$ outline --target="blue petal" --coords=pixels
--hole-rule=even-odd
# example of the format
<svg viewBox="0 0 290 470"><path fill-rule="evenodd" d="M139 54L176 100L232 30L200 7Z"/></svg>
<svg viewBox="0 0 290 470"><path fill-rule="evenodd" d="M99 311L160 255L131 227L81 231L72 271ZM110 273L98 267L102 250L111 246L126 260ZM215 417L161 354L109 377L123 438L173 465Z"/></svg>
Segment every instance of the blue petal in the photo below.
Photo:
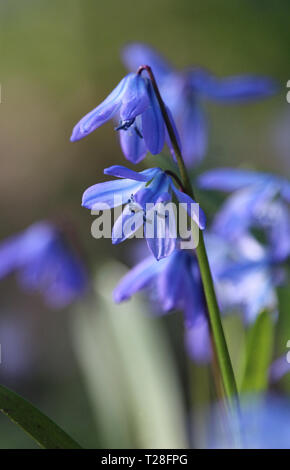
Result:
<svg viewBox="0 0 290 470"><path fill-rule="evenodd" d="M175 309L177 309L181 307L183 300L183 294L184 278L187 274L186 260L185 255L182 251L175 251L172 255L167 258L168 262L162 271L161 271L157 281L158 294L162 308L165 312Z"/></svg>
<svg viewBox="0 0 290 470"><path fill-rule="evenodd" d="M159 263L150 256L137 265L130 271L124 277L117 286L114 291L113 294L115 302L121 302L128 299L135 293L145 288L153 281L155 277L163 268L164 264L168 260L161 260Z"/></svg>
<svg viewBox="0 0 290 470"><path fill-rule="evenodd" d="M34 224L20 234L12 237L0 244L0 278L4 277L12 271L31 261L34 257L41 257L46 250L48 245L50 244L54 237L54 230L52 226L45 222L42 222Z"/></svg>
<svg viewBox="0 0 290 470"><path fill-rule="evenodd" d="M104 101L93 110L83 117L74 128L70 140L72 141L76 141L81 139L92 132L113 117L116 112L120 109L122 103L122 99L123 95L126 90L126 86L129 78L130 78L130 74L121 80L121 81L117 86Z"/></svg>
<svg viewBox="0 0 290 470"><path fill-rule="evenodd" d="M276 82L268 77L249 75L232 76L220 79L216 77L205 69L197 68L191 72L190 78L193 89L206 97L206 98L219 101L232 102L244 102L264 98L272 95L278 91L278 86Z"/></svg>
<svg viewBox="0 0 290 470"><path fill-rule="evenodd" d="M148 94L150 102L150 105L145 111L142 115L142 131L144 140L147 147L150 152L154 155L160 153L163 148L165 140L165 127L164 122L160 108L159 104L155 95L151 81L147 80L147 86Z"/></svg>
<svg viewBox="0 0 290 470"><path fill-rule="evenodd" d="M154 202L153 203L157 202L160 196L161 195L168 192L170 187L171 182L171 178L162 170L159 169L159 173L157 173L148 186L148 189L150 189L152 193L152 197L151 201L148 200L148 202Z"/></svg>
<svg viewBox="0 0 290 470"><path fill-rule="evenodd" d="M209 331L207 319L204 317L200 316L194 323L191 327L186 329L185 334L185 338L186 348L189 355L192 359L198 363L206 363L210 362L212 354L211 353L211 347Z"/></svg>
<svg viewBox="0 0 290 470"><path fill-rule="evenodd" d="M131 180L147 182L151 180L157 173L161 172L162 171L158 168L153 168L144 170L140 172L136 172L123 166L119 165L114 165L105 169L104 170L104 174L113 176L121 178L126 178Z"/></svg>
<svg viewBox="0 0 290 470"><path fill-rule="evenodd" d="M198 183L201 188L208 189L214 189L223 191L227 192L236 190L251 185L266 182L271 179L271 175L267 175L263 173L259 173L257 172L237 169L229 168L218 168L220 169L211 170L201 175L198 179Z"/></svg>
<svg viewBox="0 0 290 470"><path fill-rule="evenodd" d="M127 204L121 214L117 219L113 227L112 234L112 244L118 244L122 242L132 236L143 224L143 209L136 207L136 213L131 211L133 210Z"/></svg>
<svg viewBox="0 0 290 470"><path fill-rule="evenodd" d="M127 203L131 196L142 187L144 183L139 181L134 181L130 179L124 179L122 180L117 180L99 183L88 188L84 193L82 199L82 206L83 206L89 209L98 210L104 210L107 208L112 208L122 204Z"/></svg>
<svg viewBox="0 0 290 470"><path fill-rule="evenodd" d="M168 74L172 73L172 69L170 65L152 48L146 44L138 43L131 43L124 47L122 54L123 61L130 71L136 72L140 65L149 65L151 68L158 82L162 82Z"/></svg>
<svg viewBox="0 0 290 470"><path fill-rule="evenodd" d="M277 187L270 185L259 184L242 189L236 192L228 198L220 210L216 215L214 220L213 227L215 232L228 238L234 238L247 231L248 228L251 224L261 226L262 224L263 217L259 216L260 212L265 206L275 195L277 191Z"/></svg>
<svg viewBox="0 0 290 470"><path fill-rule="evenodd" d="M205 301L201 279L199 267L196 258L190 253L186 255L188 259L187 266L187 274L184 278L184 297L183 308L185 320L185 323L188 328L192 327L200 317L205 318L207 314L206 309Z"/></svg>
<svg viewBox="0 0 290 470"><path fill-rule="evenodd" d="M274 203L268 205L268 211L272 216L270 216L270 224L265 227L269 231L270 245L270 250L272 258L277 262L286 260L290 254L290 214L289 209L286 204L279 201L275 201Z"/></svg>
<svg viewBox="0 0 290 470"><path fill-rule="evenodd" d="M208 141L208 127L205 115L199 103L195 102L190 104L186 103L180 117L180 131L183 149L183 157L187 164L192 165L200 162L206 154Z"/></svg>
<svg viewBox="0 0 290 470"><path fill-rule="evenodd" d="M176 188L172 182L172 189L176 195L179 202L185 204L186 204L186 209L189 215L193 220L200 228L202 230L205 228L206 224L206 217L203 211L199 205L198 215L197 213L196 215L196 211L192 209L191 204L197 204L190 196Z"/></svg>
<svg viewBox="0 0 290 470"><path fill-rule="evenodd" d="M137 133L133 124L128 130L120 130L119 132L121 149L126 159L136 164L143 160L147 154L147 150L144 139Z"/></svg>
<svg viewBox="0 0 290 470"><path fill-rule="evenodd" d="M122 105L120 110L120 114L121 120L128 121L136 118L139 114L143 113L150 104L146 84L144 78L140 75L132 74L127 81L126 89L122 97Z"/></svg>
<svg viewBox="0 0 290 470"><path fill-rule="evenodd" d="M162 219L155 209L146 213L146 221L153 224L154 232L150 226L149 232L147 229L148 227L146 222L145 227L145 235L148 246L154 256L158 260L168 257L172 254L176 247L176 228L175 221L171 216L171 223L169 223L169 217Z"/></svg>

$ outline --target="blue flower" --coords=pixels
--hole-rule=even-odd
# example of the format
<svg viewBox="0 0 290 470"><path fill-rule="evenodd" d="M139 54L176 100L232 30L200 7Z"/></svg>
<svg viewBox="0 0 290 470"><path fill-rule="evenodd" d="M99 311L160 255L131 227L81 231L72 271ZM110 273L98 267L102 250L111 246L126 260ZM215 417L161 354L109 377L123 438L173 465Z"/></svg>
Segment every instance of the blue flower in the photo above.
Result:
<svg viewBox="0 0 290 470"><path fill-rule="evenodd" d="M199 186L204 189L211 189L220 190L225 192L236 191L226 201L215 217L213 225L213 230L217 233L231 240L235 240L253 227L263 229L268 237L268 242L271 248L272 257L277 260L284 260L290 255L290 214L288 205L290 201L290 184L286 179L273 175L251 171L225 168L221 169L212 170L203 174L198 181Z"/></svg>
<svg viewBox="0 0 290 470"><path fill-rule="evenodd" d="M276 287L285 282L286 276L283 266L280 261L272 257L271 250L262 246L255 238L248 234L245 234L232 243L212 233L206 240L206 244L210 263L215 283L219 303L223 313L239 310L242 312L246 324L252 323L263 310L267 310L273 313L274 317L277 312L278 302L276 291Z"/></svg>
<svg viewBox="0 0 290 470"><path fill-rule="evenodd" d="M252 75L246 75L218 78L204 68L196 67L180 71L175 69L162 57L149 46L139 43L134 43L126 46L123 51L123 61L130 71L135 71L139 65L146 64L151 67L156 77L162 96L174 116L181 139L184 158L188 164L194 164L200 161L206 153L208 137L207 120L203 108L204 101L209 100L225 104L246 102L263 98L273 95L277 90L277 84L269 78Z"/></svg>
<svg viewBox="0 0 290 470"><path fill-rule="evenodd" d="M123 212L115 222L112 233L112 243L117 244L128 238L144 225L145 235L149 248L158 260L169 255L174 250L176 242L176 230L174 217L167 217L167 214L158 214L158 207L164 203L171 202L173 194L180 203L184 204L190 217L196 222L202 230L205 226L205 216L202 210L197 215L192 206L195 202L190 196L176 188L170 176L159 168L147 169L139 173L121 166L113 166L104 170L105 174L115 176L122 179L97 184L87 189L83 195L82 204L86 208L98 211L125 205Z"/></svg>
<svg viewBox="0 0 290 470"><path fill-rule="evenodd" d="M197 318L204 315L204 300L201 281L196 257L192 251L176 249L171 255L158 261L151 256L144 259L138 264L123 278L113 292L114 300L118 303L129 299L135 293L146 288L150 288L153 292L153 296L162 311L167 312L180 309L184 311L186 326L192 326Z"/></svg>
<svg viewBox="0 0 290 470"><path fill-rule="evenodd" d="M290 430L289 426L290 414L289 400L284 397L273 395L252 395L240 397L241 404L240 413L232 414L230 421L226 427L220 426L221 410L219 404L215 405L213 412L209 414L210 418L209 426L211 445L212 448L233 448L256 449L290 449Z"/></svg>
<svg viewBox="0 0 290 470"><path fill-rule="evenodd" d="M31 291L40 292L43 296L46 303L53 308L61 308L71 303L85 292L87 285L87 274L84 266L80 258L70 245L58 228L54 225L48 222L41 222L33 225L21 233L10 238L0 244L0 279L1 279L13 272L17 272L19 284L25 291Z"/></svg>
<svg viewBox="0 0 290 470"><path fill-rule="evenodd" d="M179 310L183 311L186 328L185 339L190 356L195 360L201 362L210 360L211 354L211 349L208 332L205 301L197 260L194 252L185 250L176 249L170 256L158 261L151 256L144 259L133 268L120 282L115 289L113 294L115 302L119 303L128 299L137 292L146 289L150 294L154 300L154 309L156 312L156 303L159 310L164 313L175 310Z"/></svg>
<svg viewBox="0 0 290 470"><path fill-rule="evenodd" d="M161 112L160 107L154 92L151 82L148 78L135 73L130 73L122 79L118 85L104 101L80 120L78 124L74 127L70 141L76 141L81 139L86 136L111 119L118 117L119 123L115 130L119 131L121 147L126 158L134 163L140 162L145 156L148 151L154 154L160 153L165 143L166 133L164 121Z"/></svg>

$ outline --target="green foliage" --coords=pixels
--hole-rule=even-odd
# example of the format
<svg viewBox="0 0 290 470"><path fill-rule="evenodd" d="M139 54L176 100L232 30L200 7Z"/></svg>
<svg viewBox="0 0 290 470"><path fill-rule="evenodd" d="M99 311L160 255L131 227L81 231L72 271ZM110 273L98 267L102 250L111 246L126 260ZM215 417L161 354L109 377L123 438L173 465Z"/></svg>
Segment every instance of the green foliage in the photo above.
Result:
<svg viewBox="0 0 290 470"><path fill-rule="evenodd" d="M76 442L50 419L30 403L16 393L1 385L0 386L0 411L9 417L13 422L19 426L37 442L40 447L48 449L74 449L81 448L79 444Z"/></svg>
<svg viewBox="0 0 290 470"><path fill-rule="evenodd" d="M249 331L246 343L244 376L242 381L241 388L241 392L261 392L266 390L268 382L268 375L269 367L271 363L273 346L274 332L274 328L273 321L269 312L264 311L257 317L256 321Z"/></svg>

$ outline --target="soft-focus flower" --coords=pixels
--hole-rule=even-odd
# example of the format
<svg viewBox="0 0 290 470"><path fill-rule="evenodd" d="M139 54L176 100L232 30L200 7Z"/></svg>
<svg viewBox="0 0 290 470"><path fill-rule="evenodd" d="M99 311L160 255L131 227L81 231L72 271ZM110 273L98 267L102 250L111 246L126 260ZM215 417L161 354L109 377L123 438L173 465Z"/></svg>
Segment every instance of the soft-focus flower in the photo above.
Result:
<svg viewBox="0 0 290 470"><path fill-rule="evenodd" d="M198 183L201 188L219 190L225 192L235 191L226 201L215 217L213 225L213 230L217 233L226 238L232 240L236 239L252 228L259 228L264 230L268 236L268 242L271 247L272 258L284 260L290 255L290 214L288 205L290 201L290 183L284 178L269 174L237 169L224 168L209 171L205 173L199 178Z"/></svg>
<svg viewBox="0 0 290 470"><path fill-rule="evenodd" d="M272 395L267 396L249 396L241 397L241 406L240 413L232 414L228 426L222 428L220 424L221 416L220 404L216 405L213 411L210 415L209 429L210 433L210 448L232 448L255 449L290 449L290 429L289 425L290 419L290 408L288 399Z"/></svg>
<svg viewBox="0 0 290 470"><path fill-rule="evenodd" d="M140 172L136 172L125 167L116 165L104 170L104 174L116 176L121 179L97 184L87 189L83 195L82 206L97 211L120 206L125 204L124 210L115 222L112 232L112 240L113 244L119 243L130 237L144 225L145 236L149 247L157 260L167 256L174 250L176 242L176 233L175 218L158 213L158 205L172 201L173 194L180 203L184 204L190 217L196 222L202 230L205 226L205 216L201 208L198 215L192 205L196 204L193 199L174 185L171 177L159 168L148 169Z"/></svg>
<svg viewBox="0 0 290 470"><path fill-rule="evenodd" d="M281 356L274 360L274 361L271 365L269 371L269 378L271 382L276 382L280 380L287 374L290 372L290 362L288 356L289 352L285 353ZM288 348L288 343L287 346Z"/></svg>
<svg viewBox="0 0 290 470"><path fill-rule="evenodd" d="M17 276L21 287L25 290L30 291L40 292L49 306L56 308L61 308L71 303L85 292L87 285L87 274L84 266L79 256L57 227L53 224L48 222L40 222L34 224L24 231L17 235L11 237L0 244L0 280L12 272L17 272Z"/></svg>
<svg viewBox="0 0 290 470"><path fill-rule="evenodd" d="M184 158L188 164L196 164L203 158L207 150L208 132L207 120L203 108L204 100L216 101L224 104L245 102L260 99L273 95L277 90L277 86L273 80L265 77L253 75L246 75L218 78L204 68L194 67L180 71L174 68L152 48L142 43L132 43L125 47L122 54L124 62L130 71L135 71L141 65L145 64L151 67L156 77L162 96L172 113L177 125L181 140Z"/></svg>
<svg viewBox="0 0 290 470"><path fill-rule="evenodd" d="M166 133L164 121L161 112L160 107L155 95L151 82L148 78L135 73L130 73L122 79L118 85L104 101L80 120L78 124L74 127L70 141L76 141L81 139L92 132L112 118L118 118L119 123L115 130L119 131L121 148L126 158L134 163L140 162L145 156L148 151L154 154L160 153L165 143Z"/></svg>
<svg viewBox="0 0 290 470"><path fill-rule="evenodd" d="M189 353L192 358L198 361L207 361L211 355L211 348L209 340L205 301L199 269L195 253L192 251L176 249L171 255L158 261L151 256L144 259L125 275L113 292L114 300L118 303L127 300L136 293L142 290L146 290L154 302L154 310L165 313L175 310L181 310L184 314L186 328L185 337L186 345Z"/></svg>
<svg viewBox="0 0 290 470"><path fill-rule="evenodd" d="M276 287L284 282L286 278L286 274L280 261L272 257L271 250L261 245L255 238L248 234L231 243L221 237L212 234L206 241L209 259L216 287L218 300L223 313L232 312L239 309L242 313L246 324L252 323L262 311L267 310L275 314L277 311L278 302L276 292Z"/></svg>

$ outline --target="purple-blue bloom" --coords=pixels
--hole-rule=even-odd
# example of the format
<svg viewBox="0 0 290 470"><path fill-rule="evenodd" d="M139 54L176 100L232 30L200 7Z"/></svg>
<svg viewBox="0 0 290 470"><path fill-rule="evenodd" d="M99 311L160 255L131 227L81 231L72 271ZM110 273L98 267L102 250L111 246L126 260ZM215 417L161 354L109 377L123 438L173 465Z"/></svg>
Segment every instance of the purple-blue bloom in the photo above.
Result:
<svg viewBox="0 0 290 470"><path fill-rule="evenodd" d="M213 230L217 233L233 241L254 227L265 230L271 250L272 259L281 260L286 260L290 253L290 214L288 205L290 201L290 183L284 178L269 174L237 169L224 168L209 171L200 176L198 182L199 186L204 189L214 189L226 192L235 191L226 201L215 217L213 225Z"/></svg>
<svg viewBox="0 0 290 470"><path fill-rule="evenodd" d="M207 150L208 132L207 119L203 109L203 100L210 100L225 104L246 102L263 98L273 95L277 90L277 86L274 81L266 77L251 75L246 75L218 78L206 69L201 67L194 67L180 71L173 67L150 46L140 43L132 43L125 47L122 54L123 60L130 71L134 71L141 65L146 64L151 67L156 77L163 98L171 111L176 122L181 139L183 154L187 164L196 164L203 158Z"/></svg>
<svg viewBox="0 0 290 470"><path fill-rule="evenodd" d="M290 411L289 400L285 398L273 395L253 395L241 397L241 405L240 413L232 414L229 426L221 427L220 424L221 411L218 404L210 415L210 420L209 425L211 445L212 448L233 448L256 449L290 449L290 429L289 425L290 417Z"/></svg>
<svg viewBox="0 0 290 470"><path fill-rule="evenodd" d="M88 282L88 278L86 270L79 255L65 238L63 234L56 225L48 222L40 222L34 224L19 234L11 237L0 244L0 279L16 271L19 284L25 291L40 292L49 306L55 308L60 308L64 307L83 295L86 290Z"/></svg>
<svg viewBox="0 0 290 470"><path fill-rule="evenodd" d="M275 288L285 282L286 274L279 260L273 258L270 248L265 248L253 237L248 234L238 238L233 244L220 237L212 234L207 240L207 246L210 263L216 287L218 300L219 300L223 313L231 312L237 309L242 312L246 324L252 323L263 310L268 310L274 314L277 313L278 302Z"/></svg>
<svg viewBox="0 0 290 470"><path fill-rule="evenodd" d="M140 172L136 172L125 167L116 165L104 170L104 174L116 176L121 179L97 184L87 189L83 194L82 205L87 208L97 211L117 207L125 204L124 210L115 222L112 232L112 243L117 244L128 238L144 225L145 236L149 247L154 256L158 260L167 256L175 249L176 241L176 231L172 224L176 222L172 217L162 216L158 214L158 204L170 202L174 195L180 203L184 204L190 217L196 222L201 229L205 229L205 216L201 208L198 214L193 210L191 204L195 204L194 200L175 186L170 175L159 168L148 169ZM148 230L153 227L152 232Z"/></svg>
<svg viewBox="0 0 290 470"><path fill-rule="evenodd" d="M151 82L148 78L135 73L130 73L122 79L118 85L104 101L82 118L74 128L71 137L71 141L78 141L92 132L112 118L117 118L119 122L116 128L119 132L121 148L126 158L133 163L138 163L145 157L148 151L155 155L161 152L165 142L166 134L165 126L160 107L155 95Z"/></svg>
<svg viewBox="0 0 290 470"><path fill-rule="evenodd" d="M190 328L200 316L204 316L204 300L202 287L197 260L193 251L183 250L176 249L171 255L158 261L151 256L144 259L125 275L113 292L114 300L118 303L127 300L138 291L149 288L162 311L166 313L172 310L180 309L184 311L185 323Z"/></svg>

